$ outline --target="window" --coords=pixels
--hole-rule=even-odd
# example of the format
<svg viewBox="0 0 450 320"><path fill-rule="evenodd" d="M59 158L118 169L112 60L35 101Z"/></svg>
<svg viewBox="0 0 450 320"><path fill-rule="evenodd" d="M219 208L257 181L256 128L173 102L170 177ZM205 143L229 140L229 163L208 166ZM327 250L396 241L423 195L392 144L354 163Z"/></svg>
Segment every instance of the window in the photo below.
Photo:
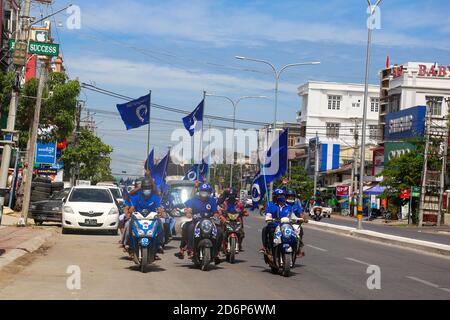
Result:
<svg viewBox="0 0 450 320"><path fill-rule="evenodd" d="M339 138L340 123L327 123L326 126L326 134L327 138Z"/></svg>
<svg viewBox="0 0 450 320"><path fill-rule="evenodd" d="M399 95L393 95L389 97L388 112L396 112L400 110L400 104L401 96Z"/></svg>
<svg viewBox="0 0 450 320"><path fill-rule="evenodd" d="M288 138L288 147L293 147L295 144L295 136L289 135Z"/></svg>
<svg viewBox="0 0 450 320"><path fill-rule="evenodd" d="M88 188L84 189L80 188L82 189L74 189L70 196L69 201L70 202L83 202L106 203L112 203L113 201L110 194L108 190L102 189L98 189Z"/></svg>
<svg viewBox="0 0 450 320"><path fill-rule="evenodd" d="M360 106L360 102L359 101L356 103L352 103L352 107L355 108L359 108Z"/></svg>
<svg viewBox="0 0 450 320"><path fill-rule="evenodd" d="M342 100L342 96L333 95L329 95L328 98L328 109L331 110L340 110L341 100Z"/></svg>
<svg viewBox="0 0 450 320"><path fill-rule="evenodd" d="M427 104L431 104L431 115L434 116L441 116L442 108L443 97L435 96L426 96L427 106L429 105Z"/></svg>
<svg viewBox="0 0 450 320"><path fill-rule="evenodd" d="M378 132L378 126L376 125L369 125L369 139L372 140L377 140Z"/></svg>
<svg viewBox="0 0 450 320"><path fill-rule="evenodd" d="M378 98L371 98L371 112L379 112L380 99Z"/></svg>

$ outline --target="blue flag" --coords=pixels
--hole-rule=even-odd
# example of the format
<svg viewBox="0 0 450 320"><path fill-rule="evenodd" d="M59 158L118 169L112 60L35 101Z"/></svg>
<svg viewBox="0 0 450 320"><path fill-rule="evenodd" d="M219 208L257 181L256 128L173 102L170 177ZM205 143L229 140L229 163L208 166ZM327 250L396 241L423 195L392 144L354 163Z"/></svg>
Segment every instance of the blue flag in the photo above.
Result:
<svg viewBox="0 0 450 320"><path fill-rule="evenodd" d="M184 180L191 181L193 181L206 182L207 174L208 176L209 165L203 160L202 164L194 164L188 172L184 178ZM196 177L198 173L199 177Z"/></svg>
<svg viewBox="0 0 450 320"><path fill-rule="evenodd" d="M150 102L151 98L150 94L147 95L133 101L123 104L117 104L117 108L125 125L127 130L129 130L141 127L141 126L149 124L150 120Z"/></svg>
<svg viewBox="0 0 450 320"><path fill-rule="evenodd" d="M152 173L153 171L155 166L154 163L154 149L152 149L152 150L148 156L148 157L144 165L144 169L149 169Z"/></svg>
<svg viewBox="0 0 450 320"><path fill-rule="evenodd" d="M202 125L204 110L204 100L203 100L192 113L182 119L185 127L189 132L191 136L195 135L194 134L202 129Z"/></svg>
<svg viewBox="0 0 450 320"><path fill-rule="evenodd" d="M288 130L285 130L273 143L270 149L266 154L266 160L264 165L261 170L262 174L266 176L266 182L269 183L275 180L280 178L286 174L288 161Z"/></svg>
<svg viewBox="0 0 450 320"><path fill-rule="evenodd" d="M266 184L264 180L264 176L259 173L261 172L258 172L253 181L252 186L251 193L252 197L253 209L257 208L258 206L264 198L267 191L267 189Z"/></svg>
<svg viewBox="0 0 450 320"><path fill-rule="evenodd" d="M169 161L170 156L170 152L168 152L166 156L157 164L152 172L152 175L155 180L155 183L158 190L162 192L165 192L167 188L166 181L167 172Z"/></svg>

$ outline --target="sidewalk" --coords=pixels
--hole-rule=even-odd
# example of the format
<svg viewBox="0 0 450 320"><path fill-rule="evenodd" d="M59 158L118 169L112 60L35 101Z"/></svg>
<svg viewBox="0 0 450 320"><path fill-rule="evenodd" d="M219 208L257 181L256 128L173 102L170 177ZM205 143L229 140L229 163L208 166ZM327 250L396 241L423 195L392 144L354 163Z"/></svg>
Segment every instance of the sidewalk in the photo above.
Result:
<svg viewBox="0 0 450 320"><path fill-rule="evenodd" d="M53 228L48 228L36 227L33 225L26 227L16 227L19 216L16 212L12 214L5 214L3 217L2 226L0 226L0 270L4 267L10 264L26 254L34 252L40 248L51 238L57 235L57 230Z"/></svg>

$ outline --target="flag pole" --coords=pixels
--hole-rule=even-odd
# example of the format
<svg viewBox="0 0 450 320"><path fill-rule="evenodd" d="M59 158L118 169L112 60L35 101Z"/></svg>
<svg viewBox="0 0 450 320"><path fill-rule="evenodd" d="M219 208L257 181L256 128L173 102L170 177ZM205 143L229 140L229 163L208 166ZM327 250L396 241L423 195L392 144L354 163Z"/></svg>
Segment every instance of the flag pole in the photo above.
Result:
<svg viewBox="0 0 450 320"><path fill-rule="evenodd" d="M150 152L150 142L151 124L151 96L152 92L153 91L149 90L149 101L148 112L149 120L148 127L147 144L147 158ZM147 170L149 170L149 166L148 159L147 160Z"/></svg>
<svg viewBox="0 0 450 320"><path fill-rule="evenodd" d="M200 137L200 148L199 163L197 166L197 181L199 181L200 168L200 164L204 163L203 162L203 126L205 109L206 101L205 103L206 97L206 91L203 91L203 108L202 121L202 125Z"/></svg>

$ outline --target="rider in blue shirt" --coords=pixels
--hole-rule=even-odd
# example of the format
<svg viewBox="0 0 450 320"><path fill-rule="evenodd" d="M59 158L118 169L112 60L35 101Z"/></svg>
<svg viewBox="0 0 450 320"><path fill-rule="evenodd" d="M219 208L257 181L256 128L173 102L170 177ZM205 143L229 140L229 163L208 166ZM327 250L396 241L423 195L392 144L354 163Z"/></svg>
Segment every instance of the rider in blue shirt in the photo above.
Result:
<svg viewBox="0 0 450 320"><path fill-rule="evenodd" d="M185 202L185 213L187 217L192 217L192 220L184 224L182 232L182 240L180 244L180 251L174 255L183 260L185 251L188 250L189 254L192 254L194 243L193 238L195 226L198 221L204 218L210 218L218 214L217 200L212 195L212 189L210 185L206 183L199 186L199 194ZM218 227L218 234L216 247L220 246L220 231ZM218 256L216 256L216 263L219 263ZM217 254L218 250L216 250Z"/></svg>
<svg viewBox="0 0 450 320"><path fill-rule="evenodd" d="M275 189L272 196L273 200L268 205L266 211L266 221L269 223L262 229L262 239L263 247L259 252L266 253L272 248L273 238L273 234L280 220L285 217L290 217L292 213L292 208L286 204L286 199L285 192L281 189ZM273 221L277 219L278 221Z"/></svg>
<svg viewBox="0 0 450 320"><path fill-rule="evenodd" d="M292 208L292 212L297 218L301 218L303 219L306 224L307 220L303 213L303 210L301 206L301 202L297 199L295 191L291 189L288 189L286 193L286 204ZM304 245L302 239L303 241L303 234L304 236L303 228L300 223L300 232L299 230L300 244L299 249L300 249L298 253L304 255L304 251L303 249Z"/></svg>
<svg viewBox="0 0 450 320"><path fill-rule="evenodd" d="M142 182L140 190L134 195L130 196L129 200L131 205L129 209L132 212L142 212L143 210L147 210L150 212L157 212L160 216L164 214L164 210L161 206L161 202L160 198L156 192L153 184L150 178L145 178ZM158 232L157 237L160 247L158 252L163 253L162 248L163 243L164 245L164 233L162 224L161 219L158 218ZM133 244L131 240L132 235L131 228L131 223L129 223L128 228L128 242L127 240L128 247L131 247ZM154 258L159 259L158 256Z"/></svg>

